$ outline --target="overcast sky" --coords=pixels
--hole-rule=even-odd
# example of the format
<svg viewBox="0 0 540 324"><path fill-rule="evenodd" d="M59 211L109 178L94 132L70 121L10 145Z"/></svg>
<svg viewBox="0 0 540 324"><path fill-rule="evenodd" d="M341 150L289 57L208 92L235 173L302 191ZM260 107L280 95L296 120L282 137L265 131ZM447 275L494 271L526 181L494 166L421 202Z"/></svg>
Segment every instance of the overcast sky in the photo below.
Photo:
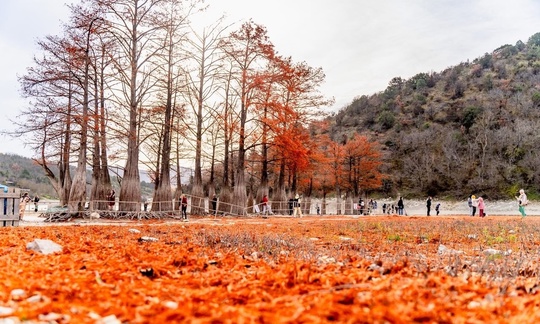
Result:
<svg viewBox="0 0 540 324"><path fill-rule="evenodd" d="M305 61L311 67L321 67L326 75L326 81L321 90L327 97L335 97L336 104L331 109L338 110L350 103L357 96L372 94L384 90L391 78L399 76L407 79L420 72L439 71L467 60L476 58L505 44L514 44L519 40L526 42L530 36L540 31L540 1L528 0L345 0L207 0L211 10L205 15L211 19L225 13L229 22L239 22L251 19L267 28L270 39L279 53L284 56L291 56L295 62ZM71 0L0 0L0 130L12 130L12 120L25 111L28 104L21 98L17 76L24 74L26 68L32 64L32 56L37 53L36 40L50 34L59 34L60 22L68 20L68 11L64 4ZM29 157L33 155L19 140L2 137L1 153L14 153Z"/></svg>

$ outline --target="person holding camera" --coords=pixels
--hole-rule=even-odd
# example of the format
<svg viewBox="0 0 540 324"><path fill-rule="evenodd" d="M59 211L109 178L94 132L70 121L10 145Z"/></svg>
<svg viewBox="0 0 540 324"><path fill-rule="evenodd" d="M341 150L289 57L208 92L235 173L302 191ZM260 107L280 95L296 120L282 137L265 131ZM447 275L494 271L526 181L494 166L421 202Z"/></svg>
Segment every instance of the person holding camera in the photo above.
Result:
<svg viewBox="0 0 540 324"><path fill-rule="evenodd" d="M524 189L520 189L519 194L520 194L519 197L514 197L518 200L519 208L520 209L518 209L521 214L522 218L526 217L525 205L526 206L527 206L529 202L528 201L527 196L525 193Z"/></svg>

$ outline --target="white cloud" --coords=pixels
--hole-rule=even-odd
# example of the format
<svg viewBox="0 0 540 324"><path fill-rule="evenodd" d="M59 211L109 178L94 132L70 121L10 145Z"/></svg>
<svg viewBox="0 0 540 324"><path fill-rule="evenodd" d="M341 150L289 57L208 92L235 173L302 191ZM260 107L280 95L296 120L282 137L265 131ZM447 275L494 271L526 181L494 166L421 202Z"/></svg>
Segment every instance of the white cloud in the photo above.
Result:
<svg viewBox="0 0 540 324"><path fill-rule="evenodd" d="M305 61L313 67L322 67L328 77L322 90L327 96L336 98L335 109L342 108L358 96L382 91L393 77L399 76L408 78L420 72L439 71L467 60L476 58L504 44L514 44L519 40L526 42L528 37L539 31L537 22L540 15L540 2L533 0L436 0L387 0L383 1L361 0L276 0L272 1L252 0L206 0L210 7L206 21L215 21L222 13L227 12L229 22L252 19L256 22L267 27L269 36L281 55L290 56L296 61ZM1 0L0 5L0 44L2 51L1 70L9 73L0 73L0 116L6 114L7 103L18 102L18 87L12 73L22 74L36 49L35 40L48 34L58 32L60 20L67 20L68 11L63 4L67 0ZM0 128L5 128L6 124L0 117Z"/></svg>

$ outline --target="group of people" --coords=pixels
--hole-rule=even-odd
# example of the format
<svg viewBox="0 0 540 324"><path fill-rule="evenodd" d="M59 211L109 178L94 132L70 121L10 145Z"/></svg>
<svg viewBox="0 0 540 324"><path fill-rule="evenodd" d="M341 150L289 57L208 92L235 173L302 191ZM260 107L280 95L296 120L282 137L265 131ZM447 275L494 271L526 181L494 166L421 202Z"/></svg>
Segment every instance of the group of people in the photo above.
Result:
<svg viewBox="0 0 540 324"><path fill-rule="evenodd" d="M426 201L427 215L427 216L431 216L430 213L431 213L432 197L430 196L429 195ZM435 211L437 216L440 214L441 204L439 203L437 203L435 207Z"/></svg>
<svg viewBox="0 0 540 324"><path fill-rule="evenodd" d="M485 209L485 204L483 196L476 197L475 195L468 196L468 206L470 210L470 216L475 217L478 209L478 216L483 217L487 216ZM526 212L525 208L529 203L527 196L525 193L524 189L519 189L519 196L515 196L515 198L518 202L518 210L522 217L522 218L526 217Z"/></svg>
<svg viewBox="0 0 540 324"><path fill-rule="evenodd" d="M376 200L370 199L367 204L367 206L362 198L359 198L359 200L357 208L359 210L359 214L362 215L367 215L371 214L372 211L377 210L378 205ZM383 207L384 209L384 204Z"/></svg>
<svg viewBox="0 0 540 324"><path fill-rule="evenodd" d="M478 210L478 216L484 218L486 214L484 198L481 196L470 195L467 202L470 212L470 216L475 217ZM399 197L396 205L384 203L382 206L382 214L388 214L396 213L399 215L406 215L403 197ZM30 202L34 202L34 211L38 212L38 204L40 197L36 194L32 199L26 191L21 197L19 207L19 211L20 219L23 219L27 204ZM297 193L293 198L289 199L289 215L296 217L303 217L301 207L301 198ZM525 208L529 203L526 195L524 189L519 189L519 196L514 196L518 202L518 209L522 217L526 217L526 212ZM377 200L370 199L367 205L367 211L364 201L360 197L358 207L361 215L370 214L372 210L377 210ZM260 204L263 215L267 215L272 212L267 195L265 194L261 200ZM182 194L180 201L182 219L187 221L187 212L188 200L186 195ZM115 191L111 188L107 196L109 210L114 209L115 199ZM218 199L215 194L211 201L211 208L210 212L214 214L217 213L217 203ZM431 215L432 197L429 195L426 201L427 217ZM441 203L437 203L435 207L436 215L439 215ZM317 214L320 215L320 209L317 205Z"/></svg>
<svg viewBox="0 0 540 324"><path fill-rule="evenodd" d="M470 216L474 217L475 215L476 217L476 212L478 209L478 216L480 217L484 217L486 216L485 209L485 204L484 200L482 196L476 197L475 195L471 195L468 199L468 206L470 210Z"/></svg>
<svg viewBox="0 0 540 324"><path fill-rule="evenodd" d="M403 197L400 197L397 203L398 204L388 204L384 203L382 206L382 210L383 214L392 214L396 213L399 215L404 215L405 211Z"/></svg>
<svg viewBox="0 0 540 324"><path fill-rule="evenodd" d="M299 194L296 194L295 196L289 199L288 203L289 211L289 215L291 215L294 217L299 217L299 218L303 217L302 211L301 208L301 198ZM317 212L319 215L320 210L318 206L317 208Z"/></svg>

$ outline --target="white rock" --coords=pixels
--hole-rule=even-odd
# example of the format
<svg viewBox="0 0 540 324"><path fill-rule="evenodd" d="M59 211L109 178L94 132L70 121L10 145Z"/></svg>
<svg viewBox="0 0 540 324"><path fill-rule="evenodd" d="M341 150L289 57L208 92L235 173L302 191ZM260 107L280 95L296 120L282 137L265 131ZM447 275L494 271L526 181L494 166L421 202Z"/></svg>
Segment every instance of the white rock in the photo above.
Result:
<svg viewBox="0 0 540 324"><path fill-rule="evenodd" d="M10 317L8 318L4 318L0 319L0 324L18 324L22 322L16 317Z"/></svg>
<svg viewBox="0 0 540 324"><path fill-rule="evenodd" d="M336 262L335 258L326 256L322 256L318 258L318 261L321 263L327 264L334 263Z"/></svg>
<svg viewBox="0 0 540 324"><path fill-rule="evenodd" d="M512 250L503 251L495 249L490 248L485 250L482 252L486 255L502 255L506 256L511 254L512 252Z"/></svg>
<svg viewBox="0 0 540 324"><path fill-rule="evenodd" d="M171 301L167 301L163 302L164 307L168 308L169 309L177 309L179 305L178 304L177 302Z"/></svg>
<svg viewBox="0 0 540 324"><path fill-rule="evenodd" d="M0 316L7 316L13 314L14 310L11 308L10 307L6 307L0 306Z"/></svg>
<svg viewBox="0 0 540 324"><path fill-rule="evenodd" d="M379 271L383 268L382 267L374 263L372 264L368 267L369 272L370 271Z"/></svg>
<svg viewBox="0 0 540 324"><path fill-rule="evenodd" d="M139 240L145 242L157 242L158 240L157 238L146 236L144 236L139 239Z"/></svg>
<svg viewBox="0 0 540 324"><path fill-rule="evenodd" d="M93 212L89 215L90 219L99 219L101 217L99 213L97 212Z"/></svg>
<svg viewBox="0 0 540 324"><path fill-rule="evenodd" d="M101 318L101 316L94 312L89 312L88 315L91 319L96 320L102 319Z"/></svg>
<svg viewBox="0 0 540 324"><path fill-rule="evenodd" d="M39 295L34 295L29 297L25 300L30 303L35 303L40 302L44 300L43 296L38 294Z"/></svg>
<svg viewBox="0 0 540 324"><path fill-rule="evenodd" d="M15 289L11 291L10 296L12 300L21 300L26 297L26 291L22 289Z"/></svg>
<svg viewBox="0 0 540 324"><path fill-rule="evenodd" d="M104 317L100 320L95 323L104 324L121 324L122 322L114 315L110 315L105 317Z"/></svg>
<svg viewBox="0 0 540 324"><path fill-rule="evenodd" d="M42 321L48 322L57 321L64 318L64 315L52 312L45 315L46 314L40 314L38 317L39 320Z"/></svg>
<svg viewBox="0 0 540 324"><path fill-rule="evenodd" d="M35 240L27 244L27 249L42 253L46 255L62 251L62 246L59 245L51 240L35 239Z"/></svg>
<svg viewBox="0 0 540 324"><path fill-rule="evenodd" d="M128 230L130 234L131 233L137 234L141 233L141 231L137 229L130 229Z"/></svg>
<svg viewBox="0 0 540 324"><path fill-rule="evenodd" d="M440 244L438 248L438 254L441 255L454 255L463 254L463 251L451 249L441 244Z"/></svg>

